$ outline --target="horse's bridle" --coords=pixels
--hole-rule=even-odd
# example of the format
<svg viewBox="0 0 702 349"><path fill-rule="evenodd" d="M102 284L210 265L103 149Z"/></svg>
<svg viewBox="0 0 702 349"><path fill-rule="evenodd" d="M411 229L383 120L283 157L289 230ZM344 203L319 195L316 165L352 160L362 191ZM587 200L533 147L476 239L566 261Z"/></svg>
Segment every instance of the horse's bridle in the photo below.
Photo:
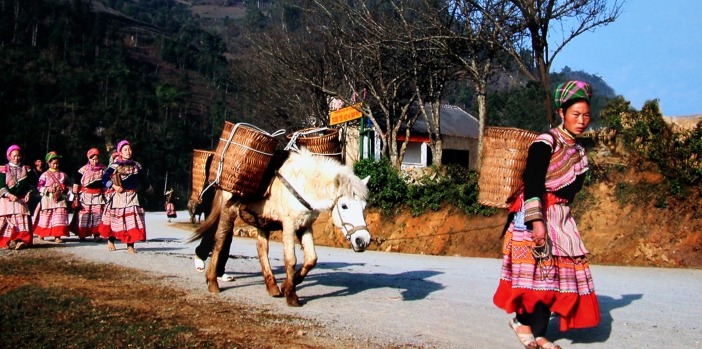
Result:
<svg viewBox="0 0 702 349"><path fill-rule="evenodd" d="M277 170L275 174L280 180L281 182L302 205L309 210L313 211L312 207L295 189ZM356 232L360 230L364 230L368 231L367 225L355 226L351 223L345 222L341 214L339 209L337 207L337 213L342 226L346 231L345 238L350 241L352 235ZM332 211L337 206L339 199L343 196L339 195L334 201L332 207ZM348 226L352 227L349 230Z"/></svg>
<svg viewBox="0 0 702 349"><path fill-rule="evenodd" d="M360 230L364 230L368 231L367 225L354 226L352 223L345 222L341 214L339 209L337 207L337 214L342 227L346 230L345 238L350 241L352 235L356 232ZM332 208L332 213L334 209L338 204L338 200L343 196L339 195L334 201ZM351 226L350 229L346 226Z"/></svg>

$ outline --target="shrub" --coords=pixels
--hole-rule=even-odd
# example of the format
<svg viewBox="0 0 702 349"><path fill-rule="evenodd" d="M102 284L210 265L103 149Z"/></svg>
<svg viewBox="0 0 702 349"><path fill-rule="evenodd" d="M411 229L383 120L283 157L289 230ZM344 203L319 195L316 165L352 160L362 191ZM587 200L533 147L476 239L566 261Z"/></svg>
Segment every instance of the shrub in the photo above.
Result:
<svg viewBox="0 0 702 349"><path fill-rule="evenodd" d="M480 214L488 216L495 213L496 209L480 205L477 201L478 194L477 179L477 173L465 169L457 165L451 165L434 171L440 175L418 179L418 184L406 184L398 172L386 158L377 161L365 159L354 164L354 170L359 177L371 176L368 186L370 193L368 204L372 207L378 207L386 214L396 214L405 205L409 208L412 215L417 216L423 214L427 209L439 210L443 204L451 204L472 215Z"/></svg>

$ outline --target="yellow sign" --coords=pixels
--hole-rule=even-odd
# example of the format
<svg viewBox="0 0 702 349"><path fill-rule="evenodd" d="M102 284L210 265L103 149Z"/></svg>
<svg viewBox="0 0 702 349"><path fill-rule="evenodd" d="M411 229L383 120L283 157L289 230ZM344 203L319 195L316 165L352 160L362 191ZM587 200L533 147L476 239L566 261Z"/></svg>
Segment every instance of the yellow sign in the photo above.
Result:
<svg viewBox="0 0 702 349"><path fill-rule="evenodd" d="M330 113L330 125L334 125L342 123L361 118L363 113L356 109L360 109L363 103L358 103L354 105L347 107L341 109Z"/></svg>

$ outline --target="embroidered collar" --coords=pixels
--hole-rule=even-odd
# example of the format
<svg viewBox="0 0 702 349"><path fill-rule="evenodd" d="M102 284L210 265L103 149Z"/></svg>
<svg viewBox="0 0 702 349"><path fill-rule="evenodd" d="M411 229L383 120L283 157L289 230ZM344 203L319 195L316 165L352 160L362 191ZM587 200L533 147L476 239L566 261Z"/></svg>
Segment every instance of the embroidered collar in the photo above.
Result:
<svg viewBox="0 0 702 349"><path fill-rule="evenodd" d="M572 135L562 124L556 128L559 137L563 143L571 147L575 146L577 143L574 135Z"/></svg>
<svg viewBox="0 0 702 349"><path fill-rule="evenodd" d="M22 166L21 162L20 164L15 164L11 162L8 162L8 165L12 167L20 167Z"/></svg>
<svg viewBox="0 0 702 349"><path fill-rule="evenodd" d="M88 162L85 166L85 168L91 171L96 171L101 170L105 168L103 165L98 163L96 166L93 166L89 163Z"/></svg>

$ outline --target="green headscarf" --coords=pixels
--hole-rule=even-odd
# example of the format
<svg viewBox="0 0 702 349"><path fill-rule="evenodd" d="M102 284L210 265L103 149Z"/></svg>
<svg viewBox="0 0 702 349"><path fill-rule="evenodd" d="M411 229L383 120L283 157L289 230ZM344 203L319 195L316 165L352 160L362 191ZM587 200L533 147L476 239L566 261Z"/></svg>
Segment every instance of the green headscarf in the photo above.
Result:
<svg viewBox="0 0 702 349"><path fill-rule="evenodd" d="M574 99L584 99L589 103L592 96L592 90L590 85L584 82L580 81L572 80L574 81L568 81L563 83L558 86L555 92L554 100L556 109L560 109L567 101Z"/></svg>
<svg viewBox="0 0 702 349"><path fill-rule="evenodd" d="M52 160L55 159L59 158L58 154L54 151L50 151L52 152L47 153L45 157L45 160L47 164Z"/></svg>

